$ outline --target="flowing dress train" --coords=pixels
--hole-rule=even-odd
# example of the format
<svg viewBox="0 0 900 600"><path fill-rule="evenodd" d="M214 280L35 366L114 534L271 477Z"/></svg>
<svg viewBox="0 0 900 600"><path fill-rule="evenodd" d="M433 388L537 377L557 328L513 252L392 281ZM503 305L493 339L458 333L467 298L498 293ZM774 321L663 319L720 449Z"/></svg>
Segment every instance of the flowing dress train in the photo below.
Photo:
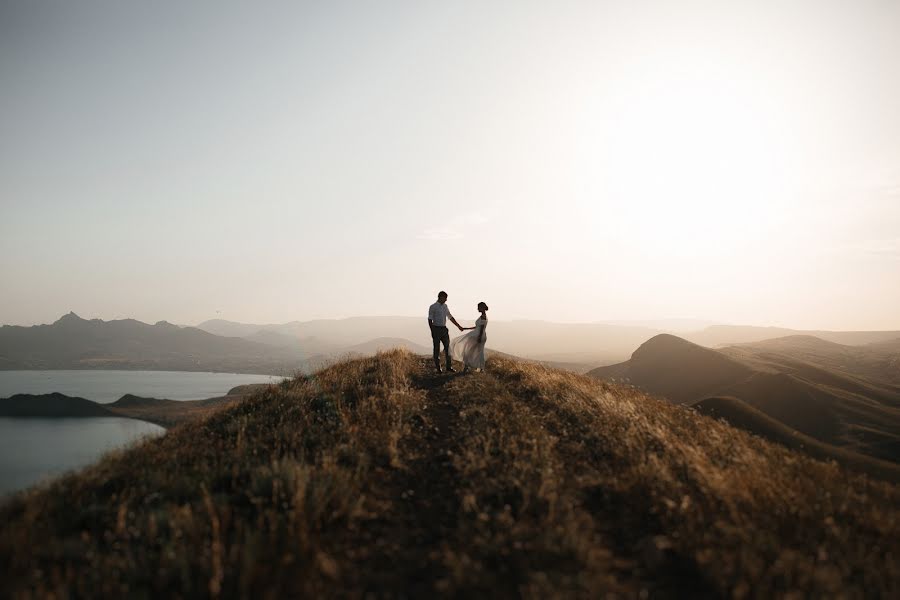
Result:
<svg viewBox="0 0 900 600"><path fill-rule="evenodd" d="M485 363L485 344L487 339L486 332L487 319L482 318L478 318L475 323L475 328L465 334L455 338L451 341L450 348L450 353L452 358L461 362L468 368L473 368L484 369ZM483 336L479 344L479 335Z"/></svg>

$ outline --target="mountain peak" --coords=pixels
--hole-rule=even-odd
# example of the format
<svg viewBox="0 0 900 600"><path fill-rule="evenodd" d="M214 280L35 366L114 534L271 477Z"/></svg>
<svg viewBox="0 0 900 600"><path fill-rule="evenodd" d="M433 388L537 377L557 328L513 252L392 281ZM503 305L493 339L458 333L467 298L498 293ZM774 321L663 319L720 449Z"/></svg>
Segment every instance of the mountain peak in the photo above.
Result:
<svg viewBox="0 0 900 600"><path fill-rule="evenodd" d="M645 342L638 347L633 354L633 358L648 355L667 354L675 352L680 352L692 348L700 348L700 346L682 338L671 334L658 334Z"/></svg>
<svg viewBox="0 0 900 600"><path fill-rule="evenodd" d="M54 324L80 323L85 322L85 320L78 315L72 311L64 315L57 320Z"/></svg>

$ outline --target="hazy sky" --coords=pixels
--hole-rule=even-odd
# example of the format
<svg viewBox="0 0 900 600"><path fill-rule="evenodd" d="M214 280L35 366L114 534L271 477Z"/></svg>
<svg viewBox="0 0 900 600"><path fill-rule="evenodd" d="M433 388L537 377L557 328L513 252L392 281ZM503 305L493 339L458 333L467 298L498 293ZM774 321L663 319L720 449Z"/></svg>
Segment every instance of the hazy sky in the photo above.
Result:
<svg viewBox="0 0 900 600"><path fill-rule="evenodd" d="M0 1L0 323L49 323L71 309L86 317L162 320L192 324L213 317L256 323L358 315L423 315L439 289L447 289L454 314L473 319L478 300L490 303L492 317L577 321L694 317L726 322L840 329L900 328L900 1L667 2L176 2Z"/></svg>

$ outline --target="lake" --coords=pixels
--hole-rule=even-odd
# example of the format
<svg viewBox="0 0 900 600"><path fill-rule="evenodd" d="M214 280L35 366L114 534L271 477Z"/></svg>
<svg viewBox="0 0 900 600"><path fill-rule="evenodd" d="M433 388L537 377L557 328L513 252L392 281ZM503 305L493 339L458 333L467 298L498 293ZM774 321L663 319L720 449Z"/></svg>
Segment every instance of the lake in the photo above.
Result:
<svg viewBox="0 0 900 600"><path fill-rule="evenodd" d="M149 435L160 435L165 431L162 427L139 420L115 417L69 418L0 418L0 495L25 488L43 479L91 464L106 451L124 446ZM57 392L105 403L113 402L125 394L177 400L205 399L222 395L235 386L254 383L276 383L283 378L266 375L196 372L91 370L60 370L34 371L21 370L17 371L0 371L0 399L19 393L38 394Z"/></svg>
<svg viewBox="0 0 900 600"><path fill-rule="evenodd" d="M0 417L0 496L26 487L53 476L91 464L108 451L137 441L147 436L156 436L164 433L165 429L157 425L134 419L114 417L66 418L18 418Z"/></svg>
<svg viewBox="0 0 900 600"><path fill-rule="evenodd" d="M266 375L200 372L160 371L87 370L14 370L0 372L0 398L5 398L18 393L41 394L56 392L71 396L81 397L101 403L113 402L126 394L163 399L182 400L204 399L223 395L230 389L238 385L256 383L276 383L283 378Z"/></svg>

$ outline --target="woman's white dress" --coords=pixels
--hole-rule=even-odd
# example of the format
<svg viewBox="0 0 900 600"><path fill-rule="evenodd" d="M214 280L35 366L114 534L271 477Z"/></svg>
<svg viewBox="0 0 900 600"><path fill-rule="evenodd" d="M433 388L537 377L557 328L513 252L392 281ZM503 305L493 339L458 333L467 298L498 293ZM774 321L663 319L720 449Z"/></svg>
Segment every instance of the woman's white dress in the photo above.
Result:
<svg viewBox="0 0 900 600"><path fill-rule="evenodd" d="M450 353L452 358L464 363L468 368L478 368L483 369L485 365L485 355L486 331L487 320L483 318L478 318L475 323L475 328L465 334L455 338L451 341L450 348ZM479 335L483 335L479 344Z"/></svg>

